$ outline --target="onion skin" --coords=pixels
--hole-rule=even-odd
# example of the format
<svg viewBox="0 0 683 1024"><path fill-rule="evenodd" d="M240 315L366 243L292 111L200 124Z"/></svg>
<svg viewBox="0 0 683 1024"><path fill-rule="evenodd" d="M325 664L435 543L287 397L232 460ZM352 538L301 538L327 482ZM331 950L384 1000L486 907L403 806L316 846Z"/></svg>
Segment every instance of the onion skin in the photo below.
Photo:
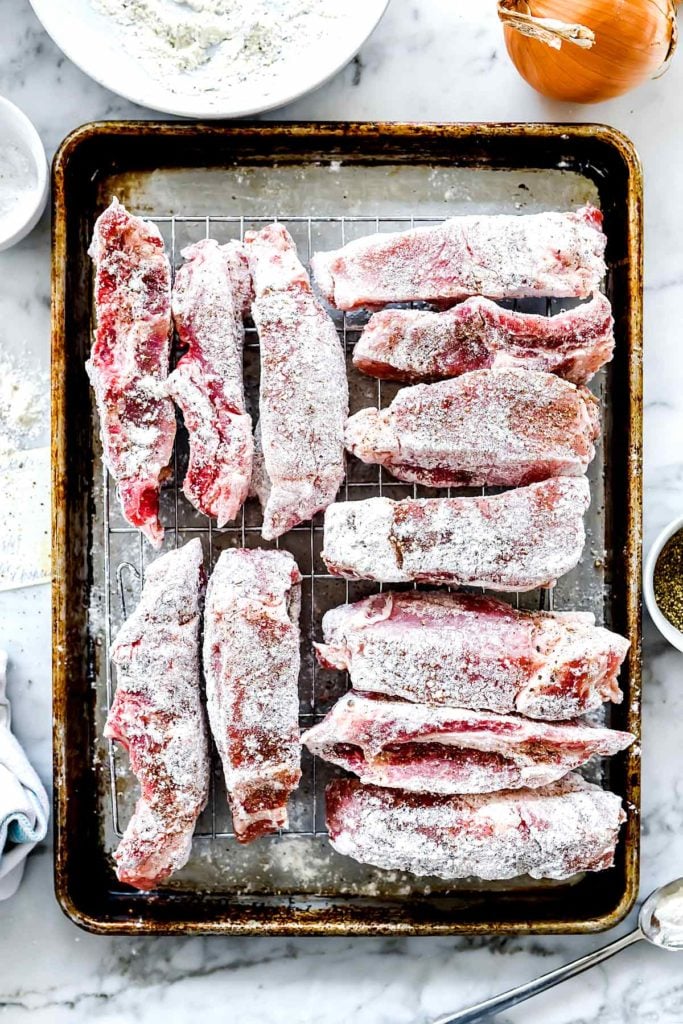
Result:
<svg viewBox="0 0 683 1024"><path fill-rule="evenodd" d="M624 94L655 75L664 67L674 50L677 36L674 0L498 0L498 14L504 26L505 40L509 55L522 77L539 92L550 98L577 103L599 102ZM584 27L594 34L595 42L587 46L565 41L556 49L546 41L522 33L530 28L522 23L515 27L515 15L527 16L526 23L536 18L547 19Z"/></svg>

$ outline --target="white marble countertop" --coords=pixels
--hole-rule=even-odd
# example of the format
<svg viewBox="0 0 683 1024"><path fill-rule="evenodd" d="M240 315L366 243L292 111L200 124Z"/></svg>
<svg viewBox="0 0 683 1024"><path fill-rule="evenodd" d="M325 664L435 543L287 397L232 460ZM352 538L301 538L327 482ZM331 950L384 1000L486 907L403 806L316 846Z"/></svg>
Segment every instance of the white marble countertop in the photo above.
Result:
<svg viewBox="0 0 683 1024"><path fill-rule="evenodd" d="M100 938L81 932L64 918L53 897L51 851L46 845L32 856L20 894L0 907L0 1002L6 1022L179 1022L194 1018L209 1024L227 1021L333 1024L425 1024L437 1015L519 983L600 945L606 938L353 940L167 939ZM633 138L644 162L646 183L645 452L646 538L683 509L683 360L680 325L683 296L683 52L665 77L618 101L587 109L545 102L520 80L508 60L490 0L392 0L387 17L354 63L321 90L271 116L298 119L495 120L606 121ZM646 622L643 793L643 892L683 872L683 656L670 649ZM0 93L18 103L36 123L50 154L69 130L90 119L151 116L92 83L64 58L42 31L25 0L1 0ZM598 1020L603 1024L683 1022L683 973L672 955L641 945L574 982L511 1013L505 1020L559 1024ZM42 587L0 595L0 643L13 659L10 683L17 732L46 782L50 779L50 632L48 588ZM28 240L0 257L0 347L26 353L46 367L49 359L49 227L47 216Z"/></svg>

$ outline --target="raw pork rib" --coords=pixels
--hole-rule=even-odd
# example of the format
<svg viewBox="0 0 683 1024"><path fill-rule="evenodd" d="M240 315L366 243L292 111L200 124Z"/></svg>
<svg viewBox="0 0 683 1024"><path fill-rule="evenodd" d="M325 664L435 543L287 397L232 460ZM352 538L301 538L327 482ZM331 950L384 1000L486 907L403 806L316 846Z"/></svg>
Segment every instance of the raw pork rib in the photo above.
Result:
<svg viewBox="0 0 683 1024"><path fill-rule="evenodd" d="M230 549L222 552L209 582L205 614L204 663L209 720L223 765L236 838L243 844L287 826L287 799L301 778L298 709L300 574L292 556L285 551Z"/></svg>
<svg viewBox="0 0 683 1024"><path fill-rule="evenodd" d="M577 384L585 384L612 357L614 346L613 321L609 299L598 293L587 303L553 316L542 316L511 311L483 298L472 298L444 312L437 312L408 309L389 309L373 314L354 349L353 363L362 372L379 378L416 383L454 377L471 370L512 366L554 373Z"/></svg>
<svg viewBox="0 0 683 1024"><path fill-rule="evenodd" d="M603 870L612 866L620 826L626 819L619 797L570 774L556 783L540 789L465 796L428 796L363 785L354 780L335 780L326 788L327 824L331 845L341 854L384 869L407 871L417 875L453 879L473 876L488 880L503 880L527 874L534 878L566 879L579 872Z"/></svg>
<svg viewBox="0 0 683 1024"><path fill-rule="evenodd" d="M526 591L543 586L548 587L577 564L585 542L583 515L590 502L589 486L585 477L555 479L487 497L412 499L397 502L382 498L334 504L326 511L323 558L331 574L352 579L368 579L383 582L414 582L480 586L502 591Z"/></svg>
<svg viewBox="0 0 683 1024"><path fill-rule="evenodd" d="M141 796L115 855L119 880L146 891L164 880L188 861L195 821L207 802L209 783L209 761L207 731L200 693L199 670L200 601L205 581L201 543L196 539L154 561L146 571L144 586L138 607L121 628L112 649L112 660L117 667L117 688L105 728L105 736L119 741L128 749L131 768L141 783Z"/></svg>
<svg viewBox="0 0 683 1024"><path fill-rule="evenodd" d="M531 722L521 717L387 700L351 692L339 700L323 721L302 735L302 742L314 754L356 774L362 783L401 789L405 791L448 795L491 792L526 787L534 789L554 782L595 755L610 756L628 747L635 738L629 733L591 727L576 722L560 725Z"/></svg>
<svg viewBox="0 0 683 1024"><path fill-rule="evenodd" d="M342 310L379 306L390 302L425 301L457 301L477 294L491 298L552 297L586 297L598 290L605 273L604 253L606 240L602 230L602 213L589 205L573 213L548 212L531 215L477 215L452 218L436 226L415 228L406 232L375 234L352 241L339 250L315 254L311 263L316 281L328 301Z"/></svg>
<svg viewBox="0 0 683 1024"><path fill-rule="evenodd" d="M243 317L250 307L251 283L243 247L235 241L220 247L215 240L203 240L182 251L186 262L177 273L172 296L173 314L180 342L188 349L169 378L169 391L182 410L190 438L190 460L183 487L187 499L203 514L216 519L219 527L235 518L248 493L251 479L253 448L251 417L246 413L242 371L244 334Z"/></svg>
<svg viewBox="0 0 683 1024"><path fill-rule="evenodd" d="M264 508L263 538L273 539L327 507L333 501L344 476L343 432L348 412L348 390L344 354L333 323L314 296L306 272L298 260L293 240L281 224L270 225L258 232L248 232L245 239L256 296L252 313L259 333L261 350L260 429L264 465L253 483Z"/></svg>
<svg viewBox="0 0 683 1024"><path fill-rule="evenodd" d="M600 433L598 403L591 393L551 374L513 368L474 371L451 380L402 389L387 409L367 408L348 419L345 437L346 448L363 461L383 465L398 479L431 487L501 485L518 486L559 476L578 476L584 473L595 454L594 441Z"/></svg>
<svg viewBox="0 0 683 1024"><path fill-rule="evenodd" d="M623 697L616 678L629 646L627 639L594 624L593 614L576 612L530 612L518 610L497 599L481 595L414 591L386 592L327 611L322 622L325 644L315 644L320 663L325 667L348 671L355 689L414 701L506 713L515 712L534 718L554 720L569 719L597 709L605 701L620 703Z"/></svg>
<svg viewBox="0 0 683 1024"><path fill-rule="evenodd" d="M126 521L139 528L155 547L160 547L164 531L158 519L160 478L171 456L176 429L175 411L166 390L170 353L171 319L171 272L161 235L154 224L129 214L116 198L97 220L89 252L96 266L95 301L97 325L91 355L86 368L96 395L105 462L116 481Z"/></svg>

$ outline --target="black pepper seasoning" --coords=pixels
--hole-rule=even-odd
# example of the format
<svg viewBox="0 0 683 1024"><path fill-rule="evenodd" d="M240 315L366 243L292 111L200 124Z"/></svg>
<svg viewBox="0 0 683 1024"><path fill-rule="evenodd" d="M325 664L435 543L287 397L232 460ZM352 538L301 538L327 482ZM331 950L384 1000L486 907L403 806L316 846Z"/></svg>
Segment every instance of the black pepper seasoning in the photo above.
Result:
<svg viewBox="0 0 683 1024"><path fill-rule="evenodd" d="M658 607L671 624L683 632L683 530L680 530L669 539L658 556L653 577L655 599Z"/></svg>

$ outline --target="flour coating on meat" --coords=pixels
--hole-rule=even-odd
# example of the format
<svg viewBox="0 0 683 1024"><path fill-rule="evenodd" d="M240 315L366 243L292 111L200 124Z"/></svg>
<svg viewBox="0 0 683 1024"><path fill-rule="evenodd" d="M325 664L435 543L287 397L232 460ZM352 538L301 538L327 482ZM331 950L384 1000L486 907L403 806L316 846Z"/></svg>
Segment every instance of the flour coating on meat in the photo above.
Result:
<svg viewBox="0 0 683 1024"><path fill-rule="evenodd" d="M169 379L169 392L181 408L190 439L190 459L183 485L185 496L200 512L217 520L218 527L235 518L248 494L252 470L253 445L251 417L246 412L242 370L244 338L243 316L248 311L251 297L251 282L243 246L236 241L220 246L215 240L207 239L186 248L182 254L186 262L177 272L172 295L173 315L180 342L186 351Z"/></svg>
<svg viewBox="0 0 683 1024"><path fill-rule="evenodd" d="M345 436L346 448L363 461L383 465L398 479L431 487L503 485L520 486L554 477L583 475L596 452L594 443L600 432L598 403L591 393L551 374L514 368L473 371L451 380L401 389L387 409L367 408L348 419Z"/></svg>
<svg viewBox="0 0 683 1024"><path fill-rule="evenodd" d="M325 514L323 560L332 574L352 579L368 579L380 582L415 582L478 586L503 591L525 591L552 584L577 564L585 543L583 516L590 502L590 488L585 477L553 479L487 497L412 499L396 502L384 497L332 505Z"/></svg>
<svg viewBox="0 0 683 1024"><path fill-rule="evenodd" d="M89 252L95 264L95 336L86 369L94 390L99 417L105 464L116 481L124 517L141 531L156 548L161 545L164 531L158 519L160 478L170 459L176 431L175 409L167 393L171 330L171 272L162 237L154 224L132 215L115 199L97 220Z"/></svg>
<svg viewBox="0 0 683 1024"><path fill-rule="evenodd" d="M575 721L558 725L530 721L522 717L379 698L351 692L342 697L323 720L303 734L302 741L312 753L357 775L363 784L397 788L410 792L448 795L491 792L528 787L533 789L553 783L594 756L610 756L629 746L635 738L629 733L591 727Z"/></svg>
<svg viewBox="0 0 683 1024"><path fill-rule="evenodd" d="M602 230L602 213L587 205L575 212L547 212L529 215L477 215L452 218L440 224L393 233L380 233L353 240L339 250L314 254L312 265L315 280L327 300L339 309L350 310L365 306L371 308L391 302L424 301L456 301L480 294L495 299L531 297L587 297L598 290L606 271L604 256L606 240Z"/></svg>
<svg viewBox="0 0 683 1024"><path fill-rule="evenodd" d="M333 323L313 294L308 276L299 261L293 240L281 224L274 224L244 236L255 292L252 314L259 333L261 355L260 424L262 460L258 479L253 484L263 504L263 538L273 539L327 507L333 501L345 474L343 434L348 411L348 390L344 354Z"/></svg>
<svg viewBox="0 0 683 1024"><path fill-rule="evenodd" d="M472 298L443 312L399 308L382 310L371 316L354 349L353 362L358 369L371 376L410 383L427 382L456 376L476 369L515 367L554 373L576 384L586 384L612 356L614 348L614 324L609 299L597 293L589 302L552 316L544 316L508 310L481 296Z"/></svg>
<svg viewBox="0 0 683 1024"><path fill-rule="evenodd" d="M120 629L110 654L116 669L117 687L105 728L105 737L117 740L128 750L131 768L141 783L141 796L115 855L119 880L141 889L152 889L188 861L195 821L207 802L209 783L208 737L200 691L199 668L199 645L200 607L205 581L201 543L199 538L156 559L147 569L139 604Z"/></svg>
<svg viewBox="0 0 683 1024"><path fill-rule="evenodd" d="M300 780L300 743L298 723L299 625L301 575L292 556L285 551L224 549L211 576L207 594L204 636L204 667L209 720L223 766L236 837L244 843L287 826L287 799Z"/></svg>
<svg viewBox="0 0 683 1024"><path fill-rule="evenodd" d="M536 719L565 720L593 711L607 701L619 703L624 699L616 678L629 647L628 640L595 624L593 614L577 612L525 612L493 597L432 591L387 592L329 610L323 618L324 643L315 645L319 661L323 666L349 672L353 688L395 698L504 713L516 712Z"/></svg>
<svg viewBox="0 0 683 1024"><path fill-rule="evenodd" d="M566 879L582 871L597 871L612 867L620 826L626 819L619 797L570 774L552 785L538 789L465 796L433 796L413 794L361 784L353 780L334 780L326 790L327 826L332 847L342 854L383 869L407 871L420 876L435 876L447 879L475 877L487 880L502 880L527 875L533 878Z"/></svg>

